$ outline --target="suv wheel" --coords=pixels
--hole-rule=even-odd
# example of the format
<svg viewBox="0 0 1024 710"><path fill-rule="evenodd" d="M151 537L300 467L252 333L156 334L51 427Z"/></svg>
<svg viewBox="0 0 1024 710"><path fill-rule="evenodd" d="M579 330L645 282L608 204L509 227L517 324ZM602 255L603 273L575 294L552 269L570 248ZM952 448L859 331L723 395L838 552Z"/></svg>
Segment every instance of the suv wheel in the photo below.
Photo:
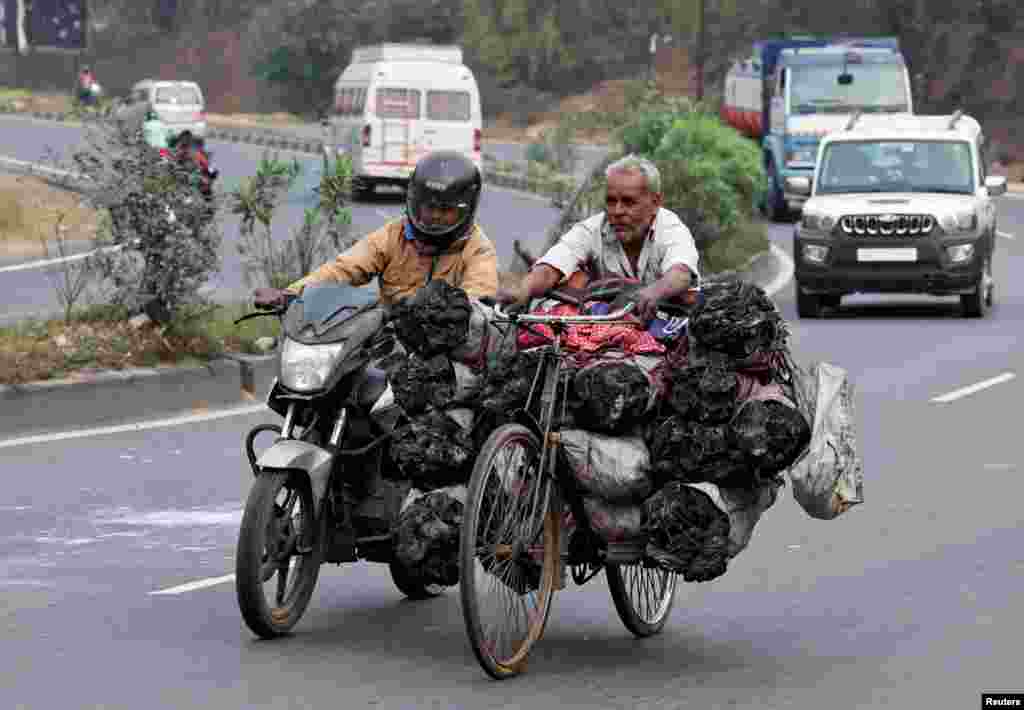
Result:
<svg viewBox="0 0 1024 710"><path fill-rule="evenodd" d="M994 301L994 284L991 272L991 260L988 260L972 293L962 294L960 298L963 315L969 318L982 318L986 316Z"/></svg>
<svg viewBox="0 0 1024 710"><path fill-rule="evenodd" d="M819 296L805 293L798 282L795 281L797 311L799 318L821 318L821 313L822 303Z"/></svg>

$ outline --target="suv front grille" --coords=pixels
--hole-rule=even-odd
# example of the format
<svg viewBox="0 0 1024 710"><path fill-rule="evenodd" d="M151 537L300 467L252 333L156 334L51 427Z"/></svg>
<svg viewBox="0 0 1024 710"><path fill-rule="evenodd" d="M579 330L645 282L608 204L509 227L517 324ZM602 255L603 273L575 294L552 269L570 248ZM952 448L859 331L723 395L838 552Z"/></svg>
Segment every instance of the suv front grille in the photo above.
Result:
<svg viewBox="0 0 1024 710"><path fill-rule="evenodd" d="M847 215L841 218L839 224L844 234L851 235L879 235L886 236L927 235L934 229L936 222L934 216L914 214L907 215L879 214L866 214L864 215Z"/></svg>

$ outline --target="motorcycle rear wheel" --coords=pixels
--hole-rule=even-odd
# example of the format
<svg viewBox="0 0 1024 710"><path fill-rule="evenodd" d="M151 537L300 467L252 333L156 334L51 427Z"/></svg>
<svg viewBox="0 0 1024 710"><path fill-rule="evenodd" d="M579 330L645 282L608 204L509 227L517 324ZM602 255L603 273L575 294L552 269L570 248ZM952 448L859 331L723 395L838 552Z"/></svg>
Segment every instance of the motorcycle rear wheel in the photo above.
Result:
<svg viewBox="0 0 1024 710"><path fill-rule="evenodd" d="M275 638L289 633L304 613L315 588L322 559L322 540L316 519L310 482L306 474L295 472L263 473L255 479L244 510L236 552L236 591L240 610L247 625L256 635L266 639ZM272 601L267 598L267 584L277 578ZM298 517L294 513L296 507L300 508Z"/></svg>

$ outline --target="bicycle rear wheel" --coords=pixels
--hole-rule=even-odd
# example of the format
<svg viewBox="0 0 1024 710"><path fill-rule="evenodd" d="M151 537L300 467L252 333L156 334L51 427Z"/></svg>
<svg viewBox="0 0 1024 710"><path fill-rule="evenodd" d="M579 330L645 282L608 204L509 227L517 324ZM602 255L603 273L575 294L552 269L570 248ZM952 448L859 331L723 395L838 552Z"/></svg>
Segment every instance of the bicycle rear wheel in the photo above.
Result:
<svg viewBox="0 0 1024 710"><path fill-rule="evenodd" d="M619 617L630 632L641 638L655 635L661 631L669 618L674 602L678 575L659 567L649 567L641 562L626 565L608 564L605 569L610 592Z"/></svg>
<svg viewBox="0 0 1024 710"><path fill-rule="evenodd" d="M500 680L517 675L524 670L529 651L542 634L549 615L558 572L559 552L559 520L550 510L552 482L540 474L541 445L535 434L519 424L505 424L490 435L478 455L470 481L461 534L460 559L460 597L468 636L479 663L490 676Z"/></svg>

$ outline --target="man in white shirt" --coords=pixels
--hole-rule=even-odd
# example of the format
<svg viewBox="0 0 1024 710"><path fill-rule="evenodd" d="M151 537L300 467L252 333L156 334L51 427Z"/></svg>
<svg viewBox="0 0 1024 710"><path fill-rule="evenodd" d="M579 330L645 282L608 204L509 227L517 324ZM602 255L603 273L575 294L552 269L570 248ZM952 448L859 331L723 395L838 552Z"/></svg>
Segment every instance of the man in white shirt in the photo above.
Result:
<svg viewBox="0 0 1024 710"><path fill-rule="evenodd" d="M606 210L575 225L534 264L530 272L516 288L499 290L498 300L505 303L526 303L565 282L577 271L583 271L593 280L612 277L638 279L645 286L634 297L637 315L645 319L653 318L658 301L671 299L685 292L699 277L698 265L699 257L692 235L676 214L662 207L661 179L657 167L650 161L635 155L628 155L607 167Z"/></svg>

